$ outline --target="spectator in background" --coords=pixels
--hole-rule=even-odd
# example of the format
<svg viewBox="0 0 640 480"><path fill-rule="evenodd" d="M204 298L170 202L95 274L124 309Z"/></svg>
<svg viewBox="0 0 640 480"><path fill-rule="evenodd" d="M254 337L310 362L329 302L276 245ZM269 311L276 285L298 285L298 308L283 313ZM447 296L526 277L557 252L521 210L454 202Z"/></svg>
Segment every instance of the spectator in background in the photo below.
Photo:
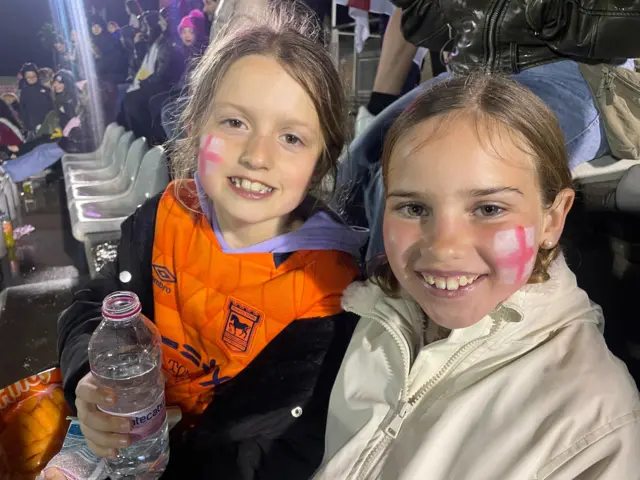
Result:
<svg viewBox="0 0 640 480"><path fill-rule="evenodd" d="M27 132L27 138L34 138L37 130L48 113L54 108L51 90L45 86L39 83L38 67L32 63L25 63L21 69L20 94L20 119L24 128Z"/></svg>
<svg viewBox="0 0 640 480"><path fill-rule="evenodd" d="M216 11L218 6L218 0L204 0L203 12L206 16L208 22L208 26L207 30L209 33L210 38L213 31L213 26L215 18Z"/></svg>
<svg viewBox="0 0 640 480"><path fill-rule="evenodd" d="M96 72L99 83L101 103L103 108L105 121L110 122L114 120L118 101L118 85L126 81L128 69L128 62L126 53L120 41L112 34L108 32L106 23L100 16L94 16L90 18L92 41Z"/></svg>
<svg viewBox="0 0 640 480"><path fill-rule="evenodd" d="M0 100L0 146L3 147L19 145L23 143L23 137L21 133L21 126L18 118L13 110L4 100Z"/></svg>
<svg viewBox="0 0 640 480"><path fill-rule="evenodd" d="M356 123L356 136L370 124L377 115L403 95L414 89L420 83L422 66L427 50L416 46L404 39L401 28L402 11L396 8L390 18L385 15L380 17L388 20L382 22L383 40L380 58L372 92L367 105L359 108ZM430 55L431 69L434 77L446 71L446 69L440 60L441 52L433 50Z"/></svg>
<svg viewBox="0 0 640 480"><path fill-rule="evenodd" d="M4 93L2 96L2 100L4 101L11 107L15 114L16 118L19 118L20 114L20 102L18 96L14 93Z"/></svg>
<svg viewBox="0 0 640 480"><path fill-rule="evenodd" d="M148 53L150 46L149 40L151 33L148 26L144 21L144 13L138 17L140 28L134 37L134 50L136 61L136 74L143 63L142 62ZM135 73L131 80L135 77Z"/></svg>
<svg viewBox="0 0 640 480"><path fill-rule="evenodd" d="M79 50L77 30L73 29L69 31L69 38L70 44L68 50L68 57L72 67L71 70L73 71L77 78L82 79L85 77L82 71L80 59L78 54Z"/></svg>
<svg viewBox="0 0 640 480"><path fill-rule="evenodd" d="M129 25L137 30L141 28L139 17L143 12L140 6L136 0L129 0L125 1L125 10L129 16Z"/></svg>
<svg viewBox="0 0 640 480"><path fill-rule="evenodd" d="M18 90L21 91L25 86L30 85L34 85L39 83L38 70L37 66L32 63L24 63L18 75L19 81Z"/></svg>
<svg viewBox="0 0 640 480"><path fill-rule="evenodd" d="M55 139L62 135L63 131L71 119L77 115L78 103L78 90L76 86L75 79L72 72L67 70L60 70L54 75L53 86L55 109L50 112L45 118L39 131L37 136L48 136Z"/></svg>
<svg viewBox="0 0 640 480"><path fill-rule="evenodd" d="M117 22L113 21L109 21L111 22L108 22L107 27L108 32L112 34L112 35L116 35L117 38L119 38L120 27Z"/></svg>
<svg viewBox="0 0 640 480"><path fill-rule="evenodd" d="M152 121L149 110L149 101L155 95L168 91L177 84L185 68L184 56L176 41L177 33L177 27L172 19L171 10L166 9L165 15L160 16L158 12L146 12L143 17L143 28L147 33L147 41L150 45L149 51L145 57L133 83L123 101L121 114L119 118L121 124L133 131L135 135L139 137L144 136L151 140L153 136L152 127Z"/></svg>
<svg viewBox="0 0 640 480"><path fill-rule="evenodd" d="M79 102L78 90L76 86L76 80L72 72L68 70L60 70L55 74L53 85L53 89L55 96L55 101L56 111L60 120L60 126L63 130L71 118L75 117L77 114Z"/></svg>
<svg viewBox="0 0 640 480"><path fill-rule="evenodd" d="M184 91L191 68L195 67L198 58L203 54L207 47L208 39L204 21L204 15L198 10L194 10L180 22L178 29L186 58L186 68L178 84L169 91L153 96L148 104L152 120L154 137L158 143L163 142L174 135L174 122L181 103L180 98Z"/></svg>
<svg viewBox="0 0 640 480"><path fill-rule="evenodd" d="M189 58L192 58L201 54L206 47L208 41L208 37L206 31L205 18L203 13L198 10L193 10L189 15L183 18L179 25L178 30L182 44Z"/></svg>
<svg viewBox="0 0 640 480"><path fill-rule="evenodd" d="M51 90L53 83L54 72L51 68L47 67L42 68L38 69L39 83L44 86Z"/></svg>
<svg viewBox="0 0 640 480"><path fill-rule="evenodd" d="M92 41L94 48L94 55L96 62L96 72L100 80L115 85L124 82L126 78L127 68L127 58L124 50L121 44L117 38L107 30L106 22L100 16L94 16L90 19L92 36Z"/></svg>
<svg viewBox="0 0 640 480"><path fill-rule="evenodd" d="M134 38L138 32L132 26L128 25L120 29L120 41L125 51L128 62L128 70L126 83L131 83L140 66L137 61Z"/></svg>
<svg viewBox="0 0 640 480"><path fill-rule="evenodd" d="M68 50L66 42L62 36L57 36L54 42L54 64L57 70L61 69L72 70L71 56Z"/></svg>

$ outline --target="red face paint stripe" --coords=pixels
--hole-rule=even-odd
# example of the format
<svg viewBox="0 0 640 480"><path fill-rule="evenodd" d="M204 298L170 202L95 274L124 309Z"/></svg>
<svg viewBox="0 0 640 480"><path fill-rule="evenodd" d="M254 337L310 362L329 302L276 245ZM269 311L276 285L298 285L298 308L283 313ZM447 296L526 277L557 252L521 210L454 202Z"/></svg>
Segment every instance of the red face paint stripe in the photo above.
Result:
<svg viewBox="0 0 640 480"><path fill-rule="evenodd" d="M527 265L531 260L535 252L532 246L527 246L526 233L525 228L519 225L515 230L516 239L518 244L518 249L510 255L498 260L498 265L505 268L517 268L516 281L520 282L525 274L525 269Z"/></svg>

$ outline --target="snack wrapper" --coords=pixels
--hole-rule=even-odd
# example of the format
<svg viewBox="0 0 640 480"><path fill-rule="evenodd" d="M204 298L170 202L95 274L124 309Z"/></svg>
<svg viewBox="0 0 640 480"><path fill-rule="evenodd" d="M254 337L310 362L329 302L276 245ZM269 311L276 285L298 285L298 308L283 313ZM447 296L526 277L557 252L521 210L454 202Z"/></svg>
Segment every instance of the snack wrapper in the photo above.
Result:
<svg viewBox="0 0 640 480"><path fill-rule="evenodd" d="M61 372L57 367L26 378L0 390L0 480L34 480L49 461L61 448L69 422L65 419L70 412L63 395Z"/></svg>

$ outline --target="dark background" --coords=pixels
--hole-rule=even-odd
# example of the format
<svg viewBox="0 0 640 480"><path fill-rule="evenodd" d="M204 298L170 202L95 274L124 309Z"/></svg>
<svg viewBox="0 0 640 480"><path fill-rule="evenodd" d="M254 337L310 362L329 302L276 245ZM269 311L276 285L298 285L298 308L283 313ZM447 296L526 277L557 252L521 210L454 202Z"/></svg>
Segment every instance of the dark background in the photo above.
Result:
<svg viewBox="0 0 640 480"><path fill-rule="evenodd" d="M30 61L34 62L39 66L52 66L53 60L51 53L43 49L37 39L37 33L44 24L52 21L51 11L48 0L0 0L0 76L16 76L23 62ZM55 2L65 0L51 0Z"/></svg>

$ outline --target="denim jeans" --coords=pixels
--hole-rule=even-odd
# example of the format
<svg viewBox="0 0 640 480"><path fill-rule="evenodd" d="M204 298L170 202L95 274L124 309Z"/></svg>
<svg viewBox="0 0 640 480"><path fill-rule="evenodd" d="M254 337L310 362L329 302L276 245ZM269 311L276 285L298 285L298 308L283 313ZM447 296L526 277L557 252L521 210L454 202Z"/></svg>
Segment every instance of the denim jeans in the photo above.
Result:
<svg viewBox="0 0 640 480"><path fill-rule="evenodd" d="M26 154L12 160L5 162L2 167L14 182L21 182L32 176L41 172L52 165L64 155L64 151L55 143L47 143L37 147Z"/></svg>
<svg viewBox="0 0 640 480"><path fill-rule="evenodd" d="M370 228L370 240L365 259L367 261L384 252L382 233L382 223L384 208L384 196L380 160L385 134L395 119L425 88L448 77L450 73L444 73L428 81L399 99L378 115L370 126L350 146L348 159L339 168L337 183L339 190L348 193L338 196L348 201L348 205L341 207L349 223ZM570 168L608 153L609 148L599 116L588 87L580 74L577 63L567 60L540 66L515 74L512 78L528 88L545 102L555 114L565 135Z"/></svg>

